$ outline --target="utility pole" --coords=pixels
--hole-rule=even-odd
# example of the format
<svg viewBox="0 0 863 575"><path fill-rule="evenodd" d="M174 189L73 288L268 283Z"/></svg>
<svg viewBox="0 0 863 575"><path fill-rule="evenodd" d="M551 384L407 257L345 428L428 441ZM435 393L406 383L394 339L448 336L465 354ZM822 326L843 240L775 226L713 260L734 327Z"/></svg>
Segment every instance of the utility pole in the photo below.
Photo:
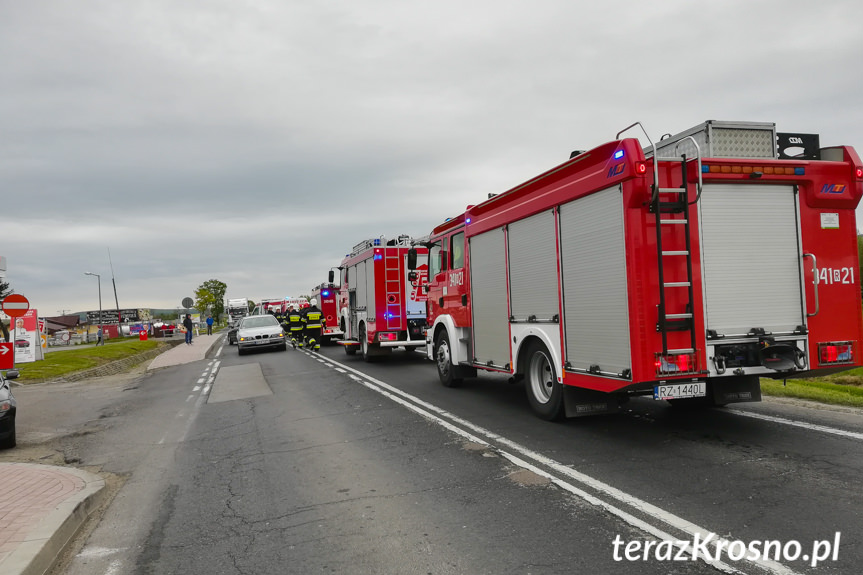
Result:
<svg viewBox="0 0 863 575"><path fill-rule="evenodd" d="M101 333L101 342L104 346L105 335L104 328L102 321L102 310L101 287L101 275L89 272L83 272L87 275L97 277L98 288L99 306L99 330ZM99 343L97 340L97 345Z"/></svg>
<svg viewBox="0 0 863 575"><path fill-rule="evenodd" d="M110 252L110 248L108 248L109 264L111 269L112 277L112 282L114 291L116 308L118 319L118 332L122 337L122 319L119 306L117 295L116 282L115 283L114 272Z"/></svg>

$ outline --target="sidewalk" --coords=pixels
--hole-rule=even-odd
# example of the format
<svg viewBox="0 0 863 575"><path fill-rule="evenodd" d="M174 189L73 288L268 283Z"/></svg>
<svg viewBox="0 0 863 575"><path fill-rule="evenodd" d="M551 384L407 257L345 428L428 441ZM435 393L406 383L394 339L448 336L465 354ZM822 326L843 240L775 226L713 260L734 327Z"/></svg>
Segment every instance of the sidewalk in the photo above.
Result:
<svg viewBox="0 0 863 575"><path fill-rule="evenodd" d="M51 567L91 514L99 507L106 492L104 480L93 474L76 468L25 463L0 462L0 575L42 575ZM153 359L147 369L150 370L204 359L210 348L222 338L223 333L195 336L192 345L179 344Z"/></svg>
<svg viewBox="0 0 863 575"><path fill-rule="evenodd" d="M193 340L191 345L180 343L169 350L153 359L147 369L152 370L165 367L183 364L204 359L209 350L217 341L223 337L224 333L220 332L212 335L201 335L193 336Z"/></svg>
<svg viewBox="0 0 863 575"><path fill-rule="evenodd" d="M81 526L101 502L101 497L104 493L104 480L97 476L79 469L26 463L0 463L0 526L0 572L4 575L41 575L51 567L58 556L75 535Z"/></svg>

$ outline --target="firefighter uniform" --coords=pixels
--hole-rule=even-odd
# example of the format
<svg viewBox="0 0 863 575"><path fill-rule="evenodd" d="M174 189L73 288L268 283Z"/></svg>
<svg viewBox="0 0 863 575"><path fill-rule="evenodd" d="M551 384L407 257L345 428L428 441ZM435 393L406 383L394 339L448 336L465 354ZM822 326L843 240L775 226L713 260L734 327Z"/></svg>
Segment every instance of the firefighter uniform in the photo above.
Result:
<svg viewBox="0 0 863 575"><path fill-rule="evenodd" d="M310 307L306 308L302 311L303 330L304 340L306 342L307 348L318 352L320 348L320 341L322 336L323 318L321 310L317 308L317 301L313 298L310 302Z"/></svg>
<svg viewBox="0 0 863 575"><path fill-rule="evenodd" d="M288 317L287 319L290 330L290 336L292 345L296 348L298 345L302 347L302 338L303 326L301 311L291 308L288 313Z"/></svg>

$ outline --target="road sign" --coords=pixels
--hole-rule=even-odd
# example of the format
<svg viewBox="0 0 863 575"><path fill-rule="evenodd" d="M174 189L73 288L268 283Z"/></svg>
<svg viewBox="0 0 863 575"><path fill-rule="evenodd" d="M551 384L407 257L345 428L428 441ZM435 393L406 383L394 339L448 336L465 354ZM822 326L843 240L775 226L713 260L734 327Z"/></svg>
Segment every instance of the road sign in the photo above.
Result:
<svg viewBox="0 0 863 575"><path fill-rule="evenodd" d="M191 308L194 304L193 298L187 297L183 299L181 303L184 308Z"/></svg>
<svg viewBox="0 0 863 575"><path fill-rule="evenodd" d="M5 343L0 343L0 370L14 369L14 350L12 342L7 342Z"/></svg>
<svg viewBox="0 0 863 575"><path fill-rule="evenodd" d="M25 315L29 309L29 302L27 298L19 294L10 294L2 301L2 309L9 317L20 317Z"/></svg>

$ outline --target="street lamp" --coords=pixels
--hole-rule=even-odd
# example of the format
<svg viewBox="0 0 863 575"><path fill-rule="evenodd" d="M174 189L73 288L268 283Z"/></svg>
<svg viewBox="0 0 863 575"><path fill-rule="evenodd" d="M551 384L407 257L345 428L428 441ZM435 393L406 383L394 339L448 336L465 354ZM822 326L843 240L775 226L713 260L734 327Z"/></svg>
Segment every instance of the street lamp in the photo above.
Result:
<svg viewBox="0 0 863 575"><path fill-rule="evenodd" d="M97 277L98 290L99 298L99 329L102 336L102 342L104 342L104 331L102 321L102 311L101 288L101 279L100 274L97 274L89 272L84 272L84 275L94 276ZM97 345L99 343L97 340Z"/></svg>

